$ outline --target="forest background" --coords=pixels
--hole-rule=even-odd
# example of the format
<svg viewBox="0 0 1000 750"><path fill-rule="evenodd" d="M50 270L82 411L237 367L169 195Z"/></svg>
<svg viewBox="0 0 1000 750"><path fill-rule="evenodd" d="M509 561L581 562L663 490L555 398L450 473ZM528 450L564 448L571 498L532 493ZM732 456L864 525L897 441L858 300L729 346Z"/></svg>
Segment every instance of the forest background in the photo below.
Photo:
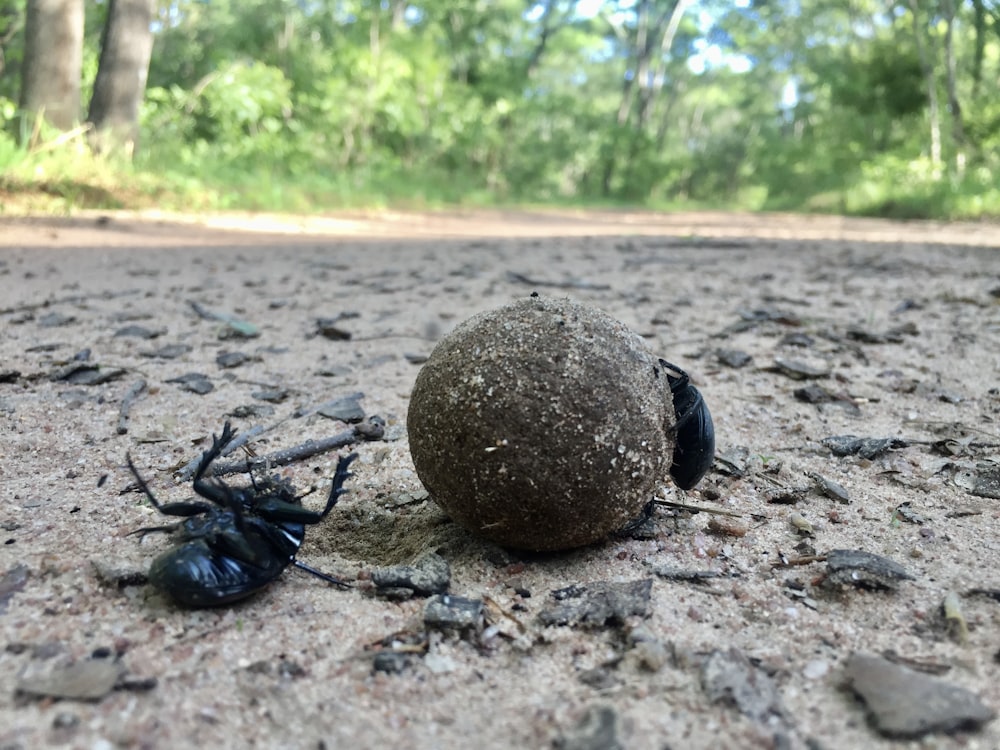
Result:
<svg viewBox="0 0 1000 750"><path fill-rule="evenodd" d="M1000 6L990 0L701 0L379 0L0 0L0 213L101 208L242 209L313 212L375 206L422 208L455 205L630 205L661 209L706 207L864 214L904 218L980 218L1000 216Z"/></svg>

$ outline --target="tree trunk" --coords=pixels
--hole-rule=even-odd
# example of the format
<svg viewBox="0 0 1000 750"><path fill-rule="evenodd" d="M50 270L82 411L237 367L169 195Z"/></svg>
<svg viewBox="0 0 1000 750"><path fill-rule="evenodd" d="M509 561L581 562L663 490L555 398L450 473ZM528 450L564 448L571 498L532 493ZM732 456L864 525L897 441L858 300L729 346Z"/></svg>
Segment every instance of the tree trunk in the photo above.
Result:
<svg viewBox="0 0 1000 750"><path fill-rule="evenodd" d="M529 80L540 64L542 57L553 34L559 27L553 20L556 8L556 0L545 0L542 16L539 22L540 27L538 40L525 66L525 78Z"/></svg>
<svg viewBox="0 0 1000 750"><path fill-rule="evenodd" d="M952 122L952 138L955 148L955 156L956 170L960 174L964 171L965 163L965 151L966 141L962 111L957 92L955 53L953 39L953 32L955 12L954 0L943 0L941 6L945 16L946 27L945 33L946 79L946 88L950 113Z"/></svg>
<svg viewBox="0 0 1000 750"><path fill-rule="evenodd" d="M919 0L909 0L915 42L921 67L927 88L929 108L930 128L930 150L932 163L938 166L942 161L941 149L940 117L934 68L925 45L919 14Z"/></svg>
<svg viewBox="0 0 1000 750"><path fill-rule="evenodd" d="M20 106L23 110L41 116L52 125L63 130L71 129L79 119L84 17L83 0L28 0L26 9L25 46L22 71Z"/></svg>
<svg viewBox="0 0 1000 750"><path fill-rule="evenodd" d="M131 158L138 136L139 111L145 89L153 41L151 25L155 6L153 0L109 0L108 12L104 30L98 71L90 104L89 120L94 126L92 145L98 153L120 151Z"/></svg>
<svg viewBox="0 0 1000 750"><path fill-rule="evenodd" d="M982 71L985 54L986 33L987 27L986 10L984 6L984 0L973 0L975 39L972 79L973 79L972 100L978 99L980 85L982 77Z"/></svg>
<svg viewBox="0 0 1000 750"><path fill-rule="evenodd" d="M657 99L661 93L666 77L666 70L673 42L684 15L689 7L693 4L694 0L677 0L671 12L669 20L662 34L659 57L654 67L652 85L652 100Z"/></svg>
<svg viewBox="0 0 1000 750"><path fill-rule="evenodd" d="M647 120L650 97L650 71L652 51L651 31L649 21L650 9L648 0L639 0L637 7L637 29L635 43L635 84L638 94L638 104L634 127L637 134L644 129Z"/></svg>

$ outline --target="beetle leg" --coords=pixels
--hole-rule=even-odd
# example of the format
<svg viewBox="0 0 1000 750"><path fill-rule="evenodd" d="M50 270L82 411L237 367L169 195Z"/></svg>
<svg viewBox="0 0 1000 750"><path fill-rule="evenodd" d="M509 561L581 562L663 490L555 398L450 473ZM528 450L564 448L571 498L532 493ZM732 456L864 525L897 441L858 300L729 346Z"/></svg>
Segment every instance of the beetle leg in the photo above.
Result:
<svg viewBox="0 0 1000 750"><path fill-rule="evenodd" d="M299 504L287 502L279 497L270 496L254 498L254 511L269 521L309 524L317 523L327 516L338 501L341 496L349 491L342 486L353 474L347 470L352 461L357 458L357 454L351 454L339 459L326 505L322 511L312 511L304 508Z"/></svg>
<svg viewBox="0 0 1000 750"><path fill-rule="evenodd" d="M232 441L236 434L236 431L232 429L230 421L226 421L223 428L222 435L218 438L213 432L213 444L208 450L204 452L193 477L196 483L203 478L211 463L217 459L228 444Z"/></svg>
<svg viewBox="0 0 1000 750"><path fill-rule="evenodd" d="M165 526L145 527L128 532L128 536L140 534L143 538L146 534L160 532L171 533L181 526L181 522Z"/></svg>
<svg viewBox="0 0 1000 750"><path fill-rule="evenodd" d="M296 567L317 577L327 582L342 588L350 588L353 586L350 583L322 572L308 565L297 560L293 560L292 564Z"/></svg>
<svg viewBox="0 0 1000 750"><path fill-rule="evenodd" d="M333 480L329 497L326 505L320 516L321 519L328 515L337 502L340 496L348 491L342 486L346 480L354 475L348 471L350 465L357 457L357 453L352 453L339 459Z"/></svg>
<svg viewBox="0 0 1000 750"><path fill-rule="evenodd" d="M211 501L215 504L224 508L229 508L233 502L232 498L234 494L231 488L223 483L200 479L196 479L193 483L193 488L197 494Z"/></svg>
<svg viewBox="0 0 1000 750"><path fill-rule="evenodd" d="M213 509L209 505L199 502L184 502L162 503L156 499L148 485L136 468L129 454L126 454L127 464L142 491L158 511L166 515L188 517L205 513ZM176 529L180 523L166 526L152 527L147 527L130 532L130 534L160 532L170 532Z"/></svg>
<svg viewBox="0 0 1000 750"><path fill-rule="evenodd" d="M133 475L140 488L153 505L162 512L162 506L153 494L148 485L135 466L129 453L126 453L126 459L128 467Z"/></svg>
<svg viewBox="0 0 1000 750"><path fill-rule="evenodd" d="M616 532L618 534L627 535L637 530L644 524L652 518L655 508L655 501L651 500L644 505L640 515L630 521L623 527Z"/></svg>

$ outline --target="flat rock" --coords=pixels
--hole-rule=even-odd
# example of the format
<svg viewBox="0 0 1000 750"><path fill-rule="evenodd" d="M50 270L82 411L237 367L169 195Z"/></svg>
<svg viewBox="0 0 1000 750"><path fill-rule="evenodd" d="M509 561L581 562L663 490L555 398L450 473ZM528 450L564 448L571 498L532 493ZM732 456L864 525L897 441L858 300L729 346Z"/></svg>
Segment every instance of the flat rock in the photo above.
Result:
<svg viewBox="0 0 1000 750"><path fill-rule="evenodd" d="M423 618L425 627L438 630L464 631L481 629L483 620L483 600L477 599L447 595L435 595L428 599L425 606Z"/></svg>
<svg viewBox="0 0 1000 750"><path fill-rule="evenodd" d="M29 578L29 570L27 566L23 564L18 564L4 572L0 577L0 615L6 611L9 601L13 598L14 594L23 590Z"/></svg>
<svg viewBox="0 0 1000 750"><path fill-rule="evenodd" d="M801 361L782 358L775 358L772 370L793 379L800 380L818 378L824 378L830 376L830 370L825 367L817 367Z"/></svg>
<svg viewBox="0 0 1000 750"><path fill-rule="evenodd" d="M222 351L217 354L216 359L216 364L221 368L226 369L230 369L238 367L252 360L252 356L244 352L236 351Z"/></svg>
<svg viewBox="0 0 1000 750"><path fill-rule="evenodd" d="M720 650L713 651L702 665L701 680L703 689L712 703L721 702L732 706L751 719L762 721L772 715L782 713L780 695L774 682L763 670L754 666L742 652L734 647L724 651Z"/></svg>
<svg viewBox="0 0 1000 750"><path fill-rule="evenodd" d="M855 653L847 660L846 671L848 685L866 704L871 722L876 730L887 737L912 739L934 732L949 732L961 730L976 730L997 716L995 711L987 706L972 692L932 676L915 671L877 656Z"/></svg>
<svg viewBox="0 0 1000 750"><path fill-rule="evenodd" d="M434 594L443 594L447 592L450 584L450 568L448 562L435 552L420 556L412 565L399 565L374 569L372 573L372 580L379 591L387 590L406 589L413 595L426 596Z"/></svg>
<svg viewBox="0 0 1000 750"><path fill-rule="evenodd" d="M363 393L356 393L326 402L320 405L315 411L322 416L351 424L361 422L365 417L365 412L359 401L363 398Z"/></svg>
<svg viewBox="0 0 1000 750"><path fill-rule="evenodd" d="M181 389L201 395L205 395L213 390L214 386L205 374L195 372L191 372L175 378L169 379L165 382L177 384Z"/></svg>
<svg viewBox="0 0 1000 750"><path fill-rule="evenodd" d="M76 317L57 312L51 312L40 316L36 321L39 326L45 328L50 328L70 325L76 322Z"/></svg>
<svg viewBox="0 0 1000 750"><path fill-rule="evenodd" d="M741 350L720 348L715 353L716 357L720 363L732 368L742 368L749 364L752 360L752 356L748 353Z"/></svg>
<svg viewBox="0 0 1000 750"><path fill-rule="evenodd" d="M827 555L827 574L826 583L832 585L848 585L875 590L895 590L903 580L915 580L915 577L893 560L876 554L858 550L847 550L839 549L830 551Z"/></svg>
<svg viewBox="0 0 1000 750"><path fill-rule="evenodd" d="M970 493L977 496L993 499L1000 499L1000 469L996 468L990 468L979 472L975 477Z"/></svg>
<svg viewBox="0 0 1000 750"><path fill-rule="evenodd" d="M111 691L123 673L122 665L111 659L99 659L93 658L77 662L65 662L59 659L32 660L18 678L16 688L19 693L33 696L83 700L99 700Z"/></svg>
<svg viewBox="0 0 1000 750"><path fill-rule="evenodd" d="M619 738L618 721L618 715L613 707L607 705L590 707L577 724L553 740L553 746L559 750L622 750L625 746Z"/></svg>
<svg viewBox="0 0 1000 750"><path fill-rule="evenodd" d="M652 578L626 582L597 582L575 585L554 591L550 595L556 602L545 607L538 616L543 625L565 625L595 628L623 625L627 616L648 616L651 596Z"/></svg>
<svg viewBox="0 0 1000 750"><path fill-rule="evenodd" d="M161 328L151 329L147 327L136 324L131 324L118 329L114 334L115 338L127 338L154 339L166 333L166 328Z"/></svg>
<svg viewBox="0 0 1000 750"><path fill-rule="evenodd" d="M192 351L192 347L185 344L170 344L155 350L140 352L140 356L149 358L168 359L174 359L184 355Z"/></svg>
<svg viewBox="0 0 1000 750"><path fill-rule="evenodd" d="M841 457L857 455L865 459L872 460L894 449L908 447L908 442L902 439L890 437L884 438L859 437L851 435L825 437L821 442L836 456Z"/></svg>
<svg viewBox="0 0 1000 750"><path fill-rule="evenodd" d="M125 369L103 367L99 365L82 362L74 362L63 367L59 368L49 375L49 380L66 382L78 385L100 385L118 379L126 374Z"/></svg>

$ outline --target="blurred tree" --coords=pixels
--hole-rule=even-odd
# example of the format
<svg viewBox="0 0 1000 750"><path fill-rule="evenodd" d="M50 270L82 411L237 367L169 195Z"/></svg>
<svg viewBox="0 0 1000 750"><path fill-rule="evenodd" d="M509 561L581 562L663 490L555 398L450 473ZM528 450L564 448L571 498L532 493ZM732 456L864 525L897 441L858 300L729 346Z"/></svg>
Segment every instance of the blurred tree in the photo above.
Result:
<svg viewBox="0 0 1000 750"><path fill-rule="evenodd" d="M67 131L78 122L80 113L80 92L84 23L84 0L27 0L24 55L22 63L20 105L22 109L36 116L41 116L52 125Z"/></svg>
<svg viewBox="0 0 1000 750"><path fill-rule="evenodd" d="M99 150L136 142L135 117L158 137L146 140L149 164L259 185L258 172L298 182L334 181L343 196L385 194L418 200L613 200L663 205L679 202L833 210L897 210L907 195L917 201L950 201L950 193L966 188L973 197L1000 193L1000 6L993 0L657 0L181 0L87 0L81 80ZM24 8L71 4L81 0L0 0L0 98L17 98L16 67L28 45ZM156 40L144 101L141 77L152 28Z"/></svg>
<svg viewBox="0 0 1000 750"><path fill-rule="evenodd" d="M139 111L145 89L153 41L151 26L155 5L154 0L110 0L102 38L100 59L89 110L88 120L93 126L91 141L93 149L100 153L119 151L131 158L138 137Z"/></svg>
<svg viewBox="0 0 1000 750"><path fill-rule="evenodd" d="M9 68L18 69L20 65L21 49L23 41L20 37L25 21L25 7L17 0L0 0L0 96L9 96L10 92L2 85L5 80L14 80L14 76L6 75Z"/></svg>

